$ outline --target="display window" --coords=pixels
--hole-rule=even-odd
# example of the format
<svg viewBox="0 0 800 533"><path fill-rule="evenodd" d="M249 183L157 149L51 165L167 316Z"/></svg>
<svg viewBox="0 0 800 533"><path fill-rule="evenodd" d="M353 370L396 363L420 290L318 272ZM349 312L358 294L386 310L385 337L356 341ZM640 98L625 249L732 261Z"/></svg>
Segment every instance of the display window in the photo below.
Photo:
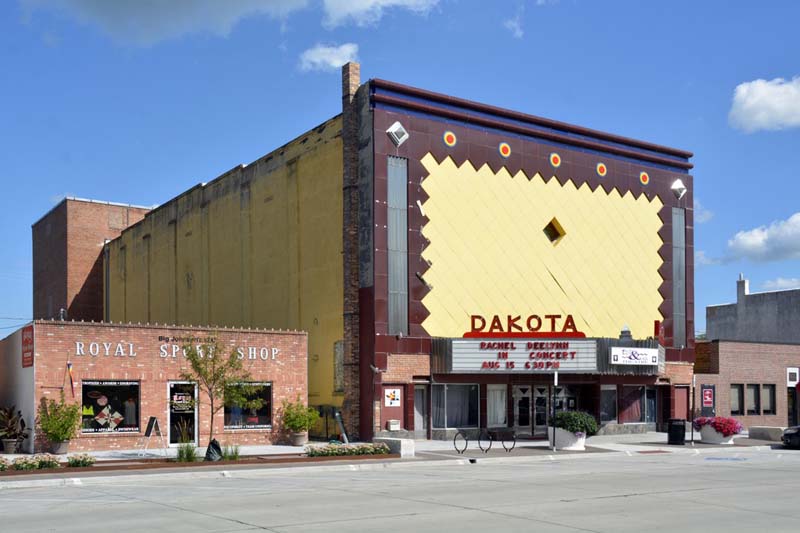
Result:
<svg viewBox="0 0 800 533"><path fill-rule="evenodd" d="M81 433L126 432L140 432L140 383L136 381L82 381L81 385L82 395L82 414Z"/></svg>
<svg viewBox="0 0 800 533"><path fill-rule="evenodd" d="M272 384L268 382L249 382L236 385L236 392L235 396L240 397L242 401L236 402L226 398L224 409L224 429L251 429L270 428L272 424ZM233 396L228 393L228 397Z"/></svg>

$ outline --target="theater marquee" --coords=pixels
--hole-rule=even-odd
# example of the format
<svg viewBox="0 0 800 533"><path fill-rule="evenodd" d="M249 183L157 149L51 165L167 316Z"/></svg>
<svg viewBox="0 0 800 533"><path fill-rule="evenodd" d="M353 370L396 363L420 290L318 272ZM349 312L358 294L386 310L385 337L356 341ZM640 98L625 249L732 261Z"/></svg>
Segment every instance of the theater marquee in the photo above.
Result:
<svg viewBox="0 0 800 533"><path fill-rule="evenodd" d="M597 373L597 346L595 340L575 339L533 339L527 340L516 338L508 339L485 338L487 339L452 339L451 373L551 373L556 371L567 373Z"/></svg>

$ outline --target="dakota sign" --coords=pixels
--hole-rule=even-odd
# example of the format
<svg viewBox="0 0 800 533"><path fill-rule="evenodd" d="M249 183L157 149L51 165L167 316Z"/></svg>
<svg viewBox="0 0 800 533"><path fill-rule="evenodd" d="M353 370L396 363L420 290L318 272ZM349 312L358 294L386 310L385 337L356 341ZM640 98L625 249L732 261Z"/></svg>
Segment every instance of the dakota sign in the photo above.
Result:
<svg viewBox="0 0 800 533"><path fill-rule="evenodd" d="M658 365L659 361L659 350L654 348L622 347L610 347L610 356L609 363L616 365Z"/></svg>
<svg viewBox="0 0 800 533"><path fill-rule="evenodd" d="M556 371L567 373L592 373L597 371L597 352L596 341L580 339L538 339L522 340L518 338L506 339L486 338L482 339L453 339L451 373L551 373Z"/></svg>

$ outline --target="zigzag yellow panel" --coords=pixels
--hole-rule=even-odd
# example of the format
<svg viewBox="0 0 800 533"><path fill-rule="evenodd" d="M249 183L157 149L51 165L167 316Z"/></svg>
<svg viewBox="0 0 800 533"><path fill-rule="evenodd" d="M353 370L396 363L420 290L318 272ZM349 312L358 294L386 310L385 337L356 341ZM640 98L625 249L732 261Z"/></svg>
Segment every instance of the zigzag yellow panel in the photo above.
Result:
<svg viewBox="0 0 800 533"><path fill-rule="evenodd" d="M468 161L458 168L449 157L440 163L430 153L421 160L428 173L422 184L429 198L422 207L429 219L422 232L431 241L422 256L433 264L423 277L433 288L422 301L430 313L422 325L431 336L459 337L470 328L469 315L573 314L577 328L592 337L616 337L626 324L636 339L652 336L654 321L663 319L658 309L663 300L658 291L663 279L657 272L663 261L657 251L663 243L657 233L662 225L658 213L663 204L657 197L650 201L643 194L636 198L630 193L621 196L615 188L609 195L601 188L593 190L586 184L577 189L571 180L563 186L554 178L547 182L538 174L529 179L522 171L512 177L503 167L497 175L486 165L476 170ZM555 218L564 235L553 242L544 229Z"/></svg>

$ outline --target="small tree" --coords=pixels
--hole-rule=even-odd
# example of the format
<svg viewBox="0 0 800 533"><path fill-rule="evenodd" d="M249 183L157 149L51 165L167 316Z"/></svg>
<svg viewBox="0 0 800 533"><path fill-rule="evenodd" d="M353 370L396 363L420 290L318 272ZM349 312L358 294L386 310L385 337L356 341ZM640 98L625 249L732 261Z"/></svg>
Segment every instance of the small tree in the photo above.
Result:
<svg viewBox="0 0 800 533"><path fill-rule="evenodd" d="M226 405L230 406L237 405L244 409L259 409L264 402L259 398L250 398L245 389L251 393L258 389L251 386L243 387L244 382L252 380L250 372L245 368L239 354L235 348L231 350L229 354L224 355L224 349L215 338L214 343L208 343L197 346L187 344L184 348L186 358L190 365L190 369L181 373L181 378L196 383L200 391L208 397L211 414L209 442L214 438L214 416Z"/></svg>

